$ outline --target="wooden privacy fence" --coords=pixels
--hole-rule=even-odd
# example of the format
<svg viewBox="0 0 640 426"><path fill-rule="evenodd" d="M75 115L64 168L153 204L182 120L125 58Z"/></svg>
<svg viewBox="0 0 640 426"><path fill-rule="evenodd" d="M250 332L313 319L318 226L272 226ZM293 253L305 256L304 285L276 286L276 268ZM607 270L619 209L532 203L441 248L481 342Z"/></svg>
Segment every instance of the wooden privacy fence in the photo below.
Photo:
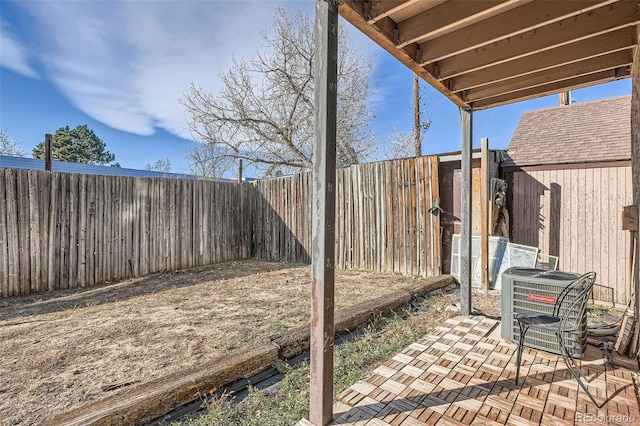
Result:
<svg viewBox="0 0 640 426"><path fill-rule="evenodd" d="M0 229L0 295L4 297L51 290L81 287L171 270L251 257L294 262L309 262L311 241L311 173L305 173L282 178L259 181L254 185L215 181L143 178L57 173L0 168ZM438 216L428 212L438 196L438 157L423 157L354 166L338 170L336 185L336 268L355 269L432 276L440 273L440 225Z"/></svg>
<svg viewBox="0 0 640 426"><path fill-rule="evenodd" d="M254 203L253 252L254 256L260 259L310 263L311 231L311 205L312 177L311 172L307 172L285 177L258 181L254 183L256 190Z"/></svg>
<svg viewBox="0 0 640 426"><path fill-rule="evenodd" d="M247 184L194 180L158 179L55 173L0 168L0 212L0 292L3 297L49 290L89 286L98 283L145 275L151 273L207 264L251 256L252 202L253 187Z"/></svg>
<svg viewBox="0 0 640 426"><path fill-rule="evenodd" d="M439 216L431 214L429 210L438 197L438 158L433 156L358 165L336 171L336 267L342 269L360 269L373 271L432 276L440 273L440 231ZM304 173L287 177L258 181L254 212L254 255L258 258L299 262L309 262L311 242L311 173Z"/></svg>

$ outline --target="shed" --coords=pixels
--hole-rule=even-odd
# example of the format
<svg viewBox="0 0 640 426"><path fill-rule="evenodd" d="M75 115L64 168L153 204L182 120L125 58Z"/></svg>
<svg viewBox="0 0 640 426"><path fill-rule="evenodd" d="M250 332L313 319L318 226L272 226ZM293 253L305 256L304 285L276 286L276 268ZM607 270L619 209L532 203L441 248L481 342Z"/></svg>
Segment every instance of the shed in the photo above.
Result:
<svg viewBox="0 0 640 426"><path fill-rule="evenodd" d="M511 215L511 242L538 247L542 252L559 257L559 269L579 273L595 270L598 277L594 295L597 300L626 304L632 288L628 263L631 240L630 232L622 230L621 214L623 206L633 204L631 171L630 114L631 96L620 97L562 106L523 113L508 149L508 157L502 164L509 187L508 199Z"/></svg>

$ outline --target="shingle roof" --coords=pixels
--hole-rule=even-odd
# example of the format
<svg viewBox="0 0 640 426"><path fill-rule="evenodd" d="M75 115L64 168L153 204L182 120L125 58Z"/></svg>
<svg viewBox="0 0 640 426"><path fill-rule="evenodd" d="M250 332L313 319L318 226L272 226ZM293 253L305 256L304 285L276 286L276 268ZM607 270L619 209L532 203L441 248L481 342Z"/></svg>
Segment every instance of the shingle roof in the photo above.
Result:
<svg viewBox="0 0 640 426"><path fill-rule="evenodd" d="M523 114L511 140L508 150L510 160L503 165L525 166L627 160L631 158L630 135L630 95L614 98L594 101L527 112Z"/></svg>

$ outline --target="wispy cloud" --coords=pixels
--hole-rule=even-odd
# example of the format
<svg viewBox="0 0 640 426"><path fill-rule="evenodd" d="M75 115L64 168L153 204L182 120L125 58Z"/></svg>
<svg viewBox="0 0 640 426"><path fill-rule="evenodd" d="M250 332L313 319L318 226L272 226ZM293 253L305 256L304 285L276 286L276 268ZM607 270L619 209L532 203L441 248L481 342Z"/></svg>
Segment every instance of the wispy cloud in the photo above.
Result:
<svg viewBox="0 0 640 426"><path fill-rule="evenodd" d="M3 18L0 22L0 52L2 52L0 56L0 66L5 67L17 73L33 78L38 78L38 75L29 63L27 49L18 41L7 22Z"/></svg>
<svg viewBox="0 0 640 426"><path fill-rule="evenodd" d="M92 117L116 129L142 135L150 135L158 127L180 136L189 137L183 107L176 101L192 82L211 90L218 89L218 71L227 69L233 55L251 58L259 47L259 32L270 27L273 13L280 3L272 1L111 1L75 2L20 2L16 4L31 22L31 28L23 28L19 36L29 40L31 60L38 61L44 73L74 105ZM3 66L13 69L22 64L22 74L32 71L24 55L6 59L3 45ZM296 7L308 7L307 3L288 3ZM8 39L18 46L16 39ZM3 25L3 43L6 36Z"/></svg>

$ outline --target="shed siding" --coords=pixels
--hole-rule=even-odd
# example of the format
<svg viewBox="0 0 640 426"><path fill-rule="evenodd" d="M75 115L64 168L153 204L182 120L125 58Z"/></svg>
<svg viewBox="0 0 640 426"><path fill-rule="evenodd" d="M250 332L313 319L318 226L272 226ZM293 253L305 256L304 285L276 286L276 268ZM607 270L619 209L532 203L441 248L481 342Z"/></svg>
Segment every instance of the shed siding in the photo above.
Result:
<svg viewBox="0 0 640 426"><path fill-rule="evenodd" d="M559 256L559 270L582 273L592 270L597 272L597 286L594 291L594 297L599 300L625 304L630 294L631 285L627 262L630 245L629 231L622 231L621 216L622 206L632 204L631 166L620 166L546 170L510 171L512 218L512 242L539 247L542 253Z"/></svg>

